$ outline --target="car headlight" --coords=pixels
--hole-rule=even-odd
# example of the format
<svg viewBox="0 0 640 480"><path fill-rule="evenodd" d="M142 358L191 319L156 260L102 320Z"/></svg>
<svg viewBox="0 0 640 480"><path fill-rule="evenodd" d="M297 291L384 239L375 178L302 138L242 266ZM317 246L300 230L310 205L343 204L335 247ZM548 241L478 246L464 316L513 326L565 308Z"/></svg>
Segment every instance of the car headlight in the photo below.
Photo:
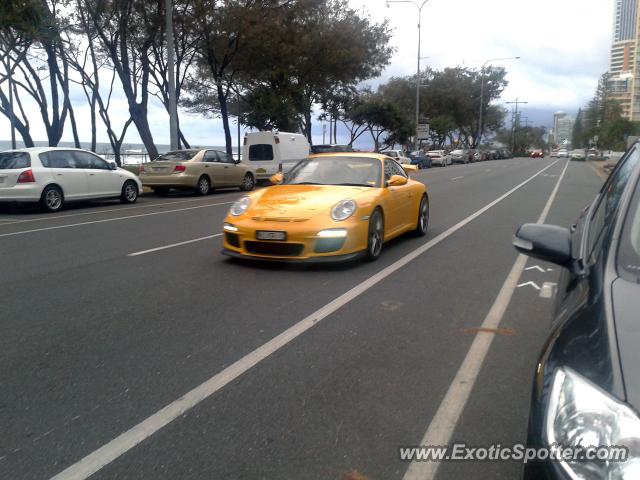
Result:
<svg viewBox="0 0 640 480"><path fill-rule="evenodd" d="M616 446L629 448L627 460L622 462L597 460L565 461L559 462L572 479L601 479L616 480L640 478L640 419L632 409L612 397L573 371L563 368L556 372L550 398L545 429L548 445L560 444L564 447L585 447Z"/></svg>
<svg viewBox="0 0 640 480"><path fill-rule="evenodd" d="M237 216L241 215L246 211L249 206L251 202L250 197L244 196L232 204L230 211L231 216Z"/></svg>
<svg viewBox="0 0 640 480"><path fill-rule="evenodd" d="M348 199L350 200L343 200L338 203L334 205L331 211L331 216L333 220L340 221L346 220L348 218L353 215L356 210L357 206L355 201Z"/></svg>

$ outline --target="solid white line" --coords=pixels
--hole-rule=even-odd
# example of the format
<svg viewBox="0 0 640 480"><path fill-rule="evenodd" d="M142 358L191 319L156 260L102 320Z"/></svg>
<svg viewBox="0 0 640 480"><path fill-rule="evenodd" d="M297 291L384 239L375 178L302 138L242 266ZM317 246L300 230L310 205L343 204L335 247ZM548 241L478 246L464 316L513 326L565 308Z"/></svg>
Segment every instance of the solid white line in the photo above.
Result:
<svg viewBox="0 0 640 480"><path fill-rule="evenodd" d="M134 215L84 222L47 227L36 229L0 234L0 237L14 236L31 233L67 228L93 224L97 224L143 217L166 214L197 209L230 204L234 202L222 202L212 204L202 205L177 209Z"/></svg>
<svg viewBox="0 0 640 480"><path fill-rule="evenodd" d="M184 245L201 241L221 236L222 232L217 234L211 235L194 239L181 242L159 247L154 248L129 254L126 256L133 257L138 256L150 253L172 248Z"/></svg>
<svg viewBox="0 0 640 480"><path fill-rule="evenodd" d="M487 205L387 267L343 294L250 353L240 359L206 381L103 446L96 450L55 476L53 480L85 479L101 469L174 420L179 417L274 353L336 311L444 240L462 228L530 182L540 174L555 164L554 162Z"/></svg>
<svg viewBox="0 0 640 480"><path fill-rule="evenodd" d="M453 181L464 178L464 176L457 176L459 177L455 177L451 179Z"/></svg>
<svg viewBox="0 0 640 480"><path fill-rule="evenodd" d="M0 220L0 222L8 222L1 226L20 223L27 223L41 221L51 221L73 217L115 212L125 212L131 210L154 207L159 206L172 205L184 203L192 203L196 201L204 201L203 197L196 199L191 199L158 203L146 204L138 205L134 206L109 209L94 210L87 212L82 212L70 214L52 215L42 217L32 218L21 220ZM237 192L229 192L229 194L236 193Z"/></svg>
<svg viewBox="0 0 640 480"><path fill-rule="evenodd" d="M446 445L450 442L451 436L467 402L495 335L486 331L497 329L503 317L510 302L519 279L527 262L527 257L519 254L496 299L481 326L482 331L478 332L464 360L447 391L420 444L421 445ZM439 462L412 462L402 480L432 480L435 476L440 464ZM555 198L569 163L567 162L537 222L544 223Z"/></svg>

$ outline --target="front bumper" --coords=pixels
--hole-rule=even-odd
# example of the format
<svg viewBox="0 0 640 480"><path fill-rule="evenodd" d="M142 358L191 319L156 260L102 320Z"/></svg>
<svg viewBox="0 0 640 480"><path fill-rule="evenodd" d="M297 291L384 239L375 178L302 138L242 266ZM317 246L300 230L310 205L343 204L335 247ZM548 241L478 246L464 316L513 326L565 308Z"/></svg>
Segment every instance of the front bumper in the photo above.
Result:
<svg viewBox="0 0 640 480"><path fill-rule="evenodd" d="M321 226L317 221L310 220L282 222L278 221L260 221L249 218L243 219L229 217L224 221L238 229L234 232L224 230L224 253L230 256L261 260L314 262L351 260L363 254L367 246L368 218L361 215L341 222L323 221ZM257 238L257 231L286 232L286 240L261 240ZM319 237L319 231L338 229L346 231L345 237L333 238Z"/></svg>

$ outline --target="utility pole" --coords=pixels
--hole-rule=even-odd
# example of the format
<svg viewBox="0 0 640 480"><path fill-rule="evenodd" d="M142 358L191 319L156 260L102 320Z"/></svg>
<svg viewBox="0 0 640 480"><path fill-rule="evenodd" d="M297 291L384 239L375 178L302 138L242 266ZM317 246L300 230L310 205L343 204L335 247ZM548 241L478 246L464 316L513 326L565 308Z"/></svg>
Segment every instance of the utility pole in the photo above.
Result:
<svg viewBox="0 0 640 480"><path fill-rule="evenodd" d="M170 150L178 150L180 146L178 135L178 127L177 106L175 82L174 47L173 18L173 9L172 0L165 0L166 18L166 36L167 52L168 74L168 85L170 128Z"/></svg>
<svg viewBox="0 0 640 480"><path fill-rule="evenodd" d="M515 104L515 112L513 121L512 144L512 153L516 152L515 151L516 145L516 141L517 125L519 120L518 117L518 106L522 104L528 104L528 101L520 101L517 97L516 100L511 102L506 102L506 104Z"/></svg>
<svg viewBox="0 0 640 480"><path fill-rule="evenodd" d="M420 90L421 86L420 69L420 62L421 58L420 54L421 50L421 15L422 9L430 0L423 0L421 4L419 4L412 0L387 0L386 4L388 8L390 3L410 3L414 5L418 8L418 43L417 64L416 87L416 102L415 125L416 130L415 133L415 150L419 149L420 140L418 138L418 127L420 123Z"/></svg>
<svg viewBox="0 0 640 480"><path fill-rule="evenodd" d="M518 60L522 57L518 56L515 56L517 57L498 58L486 60L483 64L481 68L481 81L480 104L479 111L478 134L478 138L476 143L479 148L482 139L483 131L484 101L485 75L484 73L486 65L492 62L500 61L513 60Z"/></svg>

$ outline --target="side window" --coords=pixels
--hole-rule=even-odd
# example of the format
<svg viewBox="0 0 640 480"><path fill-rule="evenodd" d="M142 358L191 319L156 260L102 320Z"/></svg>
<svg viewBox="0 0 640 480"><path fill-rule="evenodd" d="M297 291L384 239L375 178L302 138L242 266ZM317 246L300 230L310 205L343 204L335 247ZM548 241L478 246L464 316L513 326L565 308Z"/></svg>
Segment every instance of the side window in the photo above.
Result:
<svg viewBox="0 0 640 480"><path fill-rule="evenodd" d="M216 151L212 150L207 150L204 155L203 160L203 162L211 163L220 161L219 160Z"/></svg>
<svg viewBox="0 0 640 480"><path fill-rule="evenodd" d="M225 152L217 152L220 158L220 162L225 163L235 163L232 156L230 156Z"/></svg>
<svg viewBox="0 0 640 480"><path fill-rule="evenodd" d="M76 168L75 161L72 155L73 152L67 151L63 151L56 150L52 151L46 152L40 154L39 157L44 167L49 168Z"/></svg>
<svg viewBox="0 0 640 480"><path fill-rule="evenodd" d="M91 169L109 170L108 164L100 158L92 154L85 152L73 151L73 157L75 161L76 168Z"/></svg>
<svg viewBox="0 0 640 480"><path fill-rule="evenodd" d="M626 157L621 160L622 162L605 184L601 192L598 203L592 215L589 227L588 242L588 256L590 260L596 251L598 250L606 236L607 231L613 226L621 198L630 176L632 172L640 160L640 149L636 146Z"/></svg>
<svg viewBox="0 0 640 480"><path fill-rule="evenodd" d="M387 181L394 175L398 175L402 176L406 178L407 176L403 169L394 160L390 159L385 159L385 181Z"/></svg>

